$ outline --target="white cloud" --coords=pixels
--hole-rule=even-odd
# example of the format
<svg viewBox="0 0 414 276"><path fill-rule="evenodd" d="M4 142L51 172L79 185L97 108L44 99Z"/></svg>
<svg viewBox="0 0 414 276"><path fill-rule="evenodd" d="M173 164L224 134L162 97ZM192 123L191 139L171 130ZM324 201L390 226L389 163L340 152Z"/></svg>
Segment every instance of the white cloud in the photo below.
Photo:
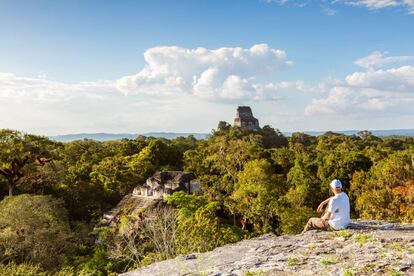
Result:
<svg viewBox="0 0 414 276"><path fill-rule="evenodd" d="M180 96L191 96L205 100L220 101L267 100L278 99L280 96L279 92L285 90L305 90L306 88L303 82L291 82L263 83L258 81L259 78L271 78L279 70L293 64L287 60L285 51L270 48L267 44L258 44L248 49L238 48L221 48L212 50L204 48L189 49L177 47L156 47L148 49L144 54L145 64L144 68L134 75L126 76L114 81L109 80L73 83L67 83L50 80L43 76L33 77L26 77L8 73L0 72L0 98L21 102L26 101L41 103L48 102L62 102L80 98L100 98L121 92L125 95L139 95L148 99L154 95L173 98Z"/></svg>
<svg viewBox="0 0 414 276"><path fill-rule="evenodd" d="M349 86L357 88L371 88L380 91L393 91L396 93L400 92L403 93L414 93L414 67L410 66L404 66L397 68L393 68L386 70L381 70L365 72L356 72L351 74L346 77L346 82Z"/></svg>
<svg viewBox="0 0 414 276"><path fill-rule="evenodd" d="M71 84L49 80L43 77L27 77L17 76L13 74L0 72L0 97L4 99L15 100L19 102L28 101L41 103L46 102L58 102L67 101L79 97L87 98L90 97L94 98L101 97L105 94L116 90L115 82L111 81L81 82L82 83Z"/></svg>
<svg viewBox="0 0 414 276"><path fill-rule="evenodd" d="M126 94L155 95L172 96L182 94L192 95L206 100L217 101L264 100L270 100L279 98L278 92L284 87L278 83L262 84L257 79L270 76L278 71L292 64L292 62L286 59L286 54L283 50L274 49L265 44L258 44L248 48L224 48L212 49L200 48L190 49L178 47L156 47L148 49L144 54L145 67L136 74L120 78L117 82L117 87ZM294 88L293 84L287 88Z"/></svg>
<svg viewBox="0 0 414 276"><path fill-rule="evenodd" d="M276 3L280 5L289 5L295 7L303 7L308 6L312 2L319 3L323 12L330 16L337 14L337 10L333 8L335 6L339 4L343 4L347 5L365 7L371 10L376 10L390 8L400 8L408 11L409 14L414 14L414 0L322 0L318 1L306 0L264 0L265 3Z"/></svg>
<svg viewBox="0 0 414 276"><path fill-rule="evenodd" d="M214 127L219 120L232 120L236 103L253 105L256 117L267 118L267 122L283 129L291 129L294 125L302 124L302 129L329 127L335 126L338 117L324 116L313 122L302 113L306 105L306 115L329 114L340 114L347 118L355 114L361 117L367 114L376 116L390 112L412 114L412 105L414 101L414 67L409 65L385 69L387 65L412 60L410 56L388 56L378 51L355 62L366 70L352 73L341 80L333 80L316 87L310 87L302 81L268 81L277 76L278 72L291 65L284 51L271 48L265 44L259 44L249 48L190 49L175 47L157 47L148 49L144 55L146 66L136 74L115 80L68 83L50 80L45 77L24 77L8 73L0 73L0 127L7 127L42 134L56 134L82 132L128 132L133 133L151 131L207 131ZM342 125L356 126L360 120L343 119ZM281 118L272 115L282 111L292 115ZM391 116L391 126L400 115ZM317 91L321 98L310 100ZM366 119L368 125L374 121ZM277 102L281 97L286 100Z"/></svg>
<svg viewBox="0 0 414 276"><path fill-rule="evenodd" d="M328 5L324 4L321 5L322 12L329 16L335 16L338 12L338 10L334 9Z"/></svg>
<svg viewBox="0 0 414 276"><path fill-rule="evenodd" d="M410 13L414 13L414 1L412 0L345 0L344 3L346 4L358 6L363 6L373 10L379 9L390 8L401 7L405 9Z"/></svg>
<svg viewBox="0 0 414 276"><path fill-rule="evenodd" d="M326 114L354 114L363 115L367 113L384 112L393 112L397 113L412 112L412 105L414 102L414 67L410 66L403 66L398 68L393 68L386 70L381 70L362 72L355 72L349 75L344 80L333 85L325 98L319 99L315 99L305 108L305 113L309 115Z"/></svg>
<svg viewBox="0 0 414 276"><path fill-rule="evenodd" d="M0 128L12 128L40 134L57 134L87 132L125 132L136 133L150 131L209 131L220 120L231 120L234 115L235 104L260 105L280 99L284 92L307 91L308 87L301 81L291 82L265 82L277 76L278 71L293 64L286 59L286 52L274 49L265 44L259 44L247 49L239 48L222 48L211 50L203 48L189 49L174 47L157 47L148 49L144 55L146 66L135 75L124 77L118 80L109 80L73 83L68 83L51 80L44 76L30 77L0 72Z"/></svg>
<svg viewBox="0 0 414 276"><path fill-rule="evenodd" d="M5 127L16 129L42 134L51 134L84 131L88 132L106 128L110 125L115 128L121 124L116 119L119 115L110 113L112 105L124 101L117 90L114 81L79 82L73 84L49 80L43 77L25 77L7 73L0 73L0 129ZM122 112L123 104L116 107Z"/></svg>
<svg viewBox="0 0 414 276"><path fill-rule="evenodd" d="M349 1L344 1L348 4L356 5L365 6L371 9L380 9L384 8L393 7L400 5L401 4L399 3L404 1L392 0L357 0L351 1L353 0L347 0Z"/></svg>
<svg viewBox="0 0 414 276"><path fill-rule="evenodd" d="M374 51L369 55L360 59L359 59L354 63L357 65L367 69L368 70L372 70L376 68L381 68L387 65L387 64L391 64L405 62L414 60L414 56L386 56L386 54L378 51Z"/></svg>
<svg viewBox="0 0 414 276"><path fill-rule="evenodd" d="M155 97L144 95L130 95L126 96L117 89L114 81L85 82L72 84L49 80L41 77L23 77L7 73L0 73L0 128L11 128L44 135L49 135L86 132L139 133L150 131L186 131L205 132L216 126L216 124L229 109L233 112L234 106L209 103L204 102L195 97L188 97L188 95L177 95L173 97Z"/></svg>
<svg viewBox="0 0 414 276"><path fill-rule="evenodd" d="M349 100L349 96L352 92L350 90L343 87L333 87L328 96L325 98L314 100L305 108L305 113L309 115L322 114L332 114L337 113L338 110L343 110L349 107L350 103Z"/></svg>

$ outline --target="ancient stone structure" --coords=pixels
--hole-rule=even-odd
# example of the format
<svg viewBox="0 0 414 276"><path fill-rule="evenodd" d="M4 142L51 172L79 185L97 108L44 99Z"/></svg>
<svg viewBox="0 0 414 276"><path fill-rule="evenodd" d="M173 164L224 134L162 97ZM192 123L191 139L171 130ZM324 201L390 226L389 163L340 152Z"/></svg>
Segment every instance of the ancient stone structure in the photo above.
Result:
<svg viewBox="0 0 414 276"><path fill-rule="evenodd" d="M102 226L117 227L119 223L120 218L123 216L135 216L138 210L152 209L162 204L162 199L158 198L139 196L134 195L130 193L123 198L116 206L103 215L102 220L96 225L96 229Z"/></svg>
<svg viewBox="0 0 414 276"><path fill-rule="evenodd" d="M232 275L271 275L331 275L335 276L352 275L414 275L414 224L407 224L389 223L378 221L364 221L356 220L351 225L351 229L341 231L329 232L313 230L299 235L276 236L272 234L268 234L236 243L217 248L212 251L203 253L195 253L156 263L122 275L134 276L195 275Z"/></svg>
<svg viewBox="0 0 414 276"><path fill-rule="evenodd" d="M194 181L195 175L192 173L177 171L165 171L161 172L156 172L152 177L148 178L145 184L137 186L132 193L127 195L112 209L104 215L101 221L97 226L110 226L114 227L118 224L120 216L133 214L138 210L152 208L162 203L164 197L178 191L183 191L189 194L192 194L200 189L200 186L198 182Z"/></svg>
<svg viewBox="0 0 414 276"><path fill-rule="evenodd" d="M252 130L256 130L260 128L259 125L259 120L254 117L253 116L251 108L248 106L239 106L237 109L236 117L234 120L234 126L237 126L243 128Z"/></svg>
<svg viewBox="0 0 414 276"><path fill-rule="evenodd" d="M136 187L133 191L133 195L138 195L142 196L158 198L162 198L165 196L170 195L174 192L179 191L184 191L190 194L198 190L200 186L196 183L192 183L192 180L195 178L193 173L184 172L178 171L166 171L162 172L156 172L152 177L148 178L145 184L141 186Z"/></svg>

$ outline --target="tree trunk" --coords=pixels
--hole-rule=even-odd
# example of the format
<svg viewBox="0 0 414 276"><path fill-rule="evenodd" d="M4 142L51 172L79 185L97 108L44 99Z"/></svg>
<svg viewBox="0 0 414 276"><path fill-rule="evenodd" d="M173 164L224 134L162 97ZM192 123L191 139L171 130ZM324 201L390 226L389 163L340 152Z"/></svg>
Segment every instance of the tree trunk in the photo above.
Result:
<svg viewBox="0 0 414 276"><path fill-rule="evenodd" d="M14 184L9 184L9 196L13 196L13 187L14 189L13 185Z"/></svg>

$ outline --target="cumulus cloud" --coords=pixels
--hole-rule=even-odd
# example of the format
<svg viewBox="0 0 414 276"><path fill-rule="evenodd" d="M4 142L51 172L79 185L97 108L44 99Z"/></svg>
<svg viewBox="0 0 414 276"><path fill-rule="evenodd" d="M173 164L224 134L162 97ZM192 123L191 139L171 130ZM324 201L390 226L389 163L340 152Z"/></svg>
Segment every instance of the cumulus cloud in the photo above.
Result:
<svg viewBox="0 0 414 276"><path fill-rule="evenodd" d="M393 0L357 0L351 1L353 0L347 0L349 1L345 1L345 3L355 5L365 6L371 9L380 9L385 8L398 6L405 1Z"/></svg>
<svg viewBox="0 0 414 276"><path fill-rule="evenodd" d="M355 61L355 64L367 69L368 70L372 70L376 68L381 68L389 64L391 64L405 62L414 60L414 56L386 56L386 54L379 51L374 51L369 55Z"/></svg>
<svg viewBox="0 0 414 276"><path fill-rule="evenodd" d="M117 80L117 88L125 94L158 95L168 96L182 94L192 95L202 99L213 101L269 100L273 100L279 97L278 92L282 89L300 89L301 84L293 83L278 83L262 84L258 79L265 78L286 67L290 66L292 62L286 59L286 53L282 50L272 48L266 44L258 44L248 48L239 48L241 47L212 49L200 48L190 49L178 47L156 47L148 49L144 54L145 64L144 68L134 75L125 76Z"/></svg>
<svg viewBox="0 0 414 276"><path fill-rule="evenodd" d="M24 77L9 73L0 72L0 97L4 99L15 100L20 102L27 101L35 101L39 103L46 102L58 102L67 101L77 97L87 98L90 97L94 98L101 97L106 93L113 91L115 91L116 87L114 81L106 81L84 82L72 84L49 80L43 77Z"/></svg>
<svg viewBox="0 0 414 276"><path fill-rule="evenodd" d="M204 48L189 49L177 47L156 47L148 49L144 54L145 67L136 74L123 77L117 80L109 80L73 83L67 83L50 80L44 77L26 77L0 72L0 97L17 101L46 102L59 102L68 101L75 98L101 98L107 95L121 92L125 95L138 95L148 98L155 96L160 96L173 98L179 96L190 96L209 101L249 101L276 100L280 98L280 92L286 90L306 90L305 84L301 81L291 82L261 82L257 79L272 78L277 71L292 65L292 62L286 59L286 54L283 50L274 49L265 44L257 44L248 49L238 48L221 48L212 50Z"/></svg>
<svg viewBox="0 0 414 276"><path fill-rule="evenodd" d="M350 5L367 7L368 9L375 10L387 8L398 8L396 7L402 8L408 11L408 13L413 14L414 12L414 1L412 0L346 0L340 2Z"/></svg>
<svg viewBox="0 0 414 276"><path fill-rule="evenodd" d="M263 104L280 99L284 92L306 91L308 87L301 81L286 81L274 82L268 81L276 77L279 71L293 64L288 60L284 51L272 48L265 44L259 44L249 48L221 48L212 50L204 48L189 49L177 47L156 47L148 49L144 54L145 66L136 74L123 77L117 80L107 80L72 83L56 81L40 76L29 77L0 72L0 126L23 130L42 134L56 134L80 132L127 132L136 133L148 131L209 131L219 120L232 118L235 104Z"/></svg>
<svg viewBox="0 0 414 276"><path fill-rule="evenodd" d="M351 74L346 77L346 82L349 86L359 88L370 88L381 91L393 91L403 93L414 93L414 67L410 66L404 66L397 68L393 68L386 70L380 70L369 72L356 72Z"/></svg>
<svg viewBox="0 0 414 276"><path fill-rule="evenodd" d="M110 126L115 129L122 124L118 114L113 114L111 110L115 104L121 113L124 106L124 97L120 97L120 93L116 88L114 81L101 81L72 83L74 84L50 80L43 77L32 77L20 76L8 73L0 73L0 127L18 129L43 134L64 133L82 131L88 132L106 129Z"/></svg>
<svg viewBox="0 0 414 276"><path fill-rule="evenodd" d="M349 5L354 6L365 7L371 10L376 10L388 8L400 8L406 10L410 14L414 14L414 0L323 0L319 1L305 0L264 0L264 2L269 3L277 3L281 5L287 5L299 7L304 7L310 4L311 2L315 2L321 5L322 11L331 16L336 14L337 10L331 8L340 4Z"/></svg>
<svg viewBox="0 0 414 276"><path fill-rule="evenodd" d="M386 70L381 70L361 72L355 72L349 75L343 80L333 85L325 98L315 99L306 107L305 113L309 115L326 114L351 114L355 113L362 114L377 112L406 112L412 110L412 105L414 102L414 67L410 66L403 66L398 68L393 68Z"/></svg>
<svg viewBox="0 0 414 276"><path fill-rule="evenodd" d="M43 77L25 77L7 73L0 73L0 128L11 128L44 135L86 132L115 132L140 133L150 131L187 131L204 132L210 130L222 117L229 108L234 113L234 107L230 105L221 105L205 102L185 95L172 97L155 97L144 95L124 95L117 89L115 81L102 81L73 83L73 84L50 80Z"/></svg>

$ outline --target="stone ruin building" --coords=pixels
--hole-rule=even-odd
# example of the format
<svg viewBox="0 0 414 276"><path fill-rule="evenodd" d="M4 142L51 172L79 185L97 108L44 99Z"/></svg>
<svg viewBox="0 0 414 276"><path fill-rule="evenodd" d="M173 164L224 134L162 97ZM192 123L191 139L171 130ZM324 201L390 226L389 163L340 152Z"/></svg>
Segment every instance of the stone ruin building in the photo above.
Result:
<svg viewBox="0 0 414 276"><path fill-rule="evenodd" d="M158 205L164 197L170 195L174 192L179 191L183 191L189 194L192 194L200 190L200 184L196 181L193 173L177 171L164 171L162 172L157 172L147 180L145 184L137 186L132 193L127 195L112 209L108 212L104 214L100 223L96 227L105 226L115 227L119 222L120 217L124 215L131 215L138 210L152 208Z"/></svg>
<svg viewBox="0 0 414 276"><path fill-rule="evenodd" d="M158 198L162 198L171 194L177 191L183 191L189 194L191 194L199 190L199 184L191 181L195 179L194 173L192 173L177 171L164 171L162 172L156 172L152 177L148 178L145 184L141 186L136 187L133 191L133 195L143 196L147 197Z"/></svg>
<svg viewBox="0 0 414 276"><path fill-rule="evenodd" d="M257 130L260 128L258 119L256 119L253 115L251 108L248 106L239 106L237 109L236 117L234 120L234 126L236 126L247 129L252 130Z"/></svg>

